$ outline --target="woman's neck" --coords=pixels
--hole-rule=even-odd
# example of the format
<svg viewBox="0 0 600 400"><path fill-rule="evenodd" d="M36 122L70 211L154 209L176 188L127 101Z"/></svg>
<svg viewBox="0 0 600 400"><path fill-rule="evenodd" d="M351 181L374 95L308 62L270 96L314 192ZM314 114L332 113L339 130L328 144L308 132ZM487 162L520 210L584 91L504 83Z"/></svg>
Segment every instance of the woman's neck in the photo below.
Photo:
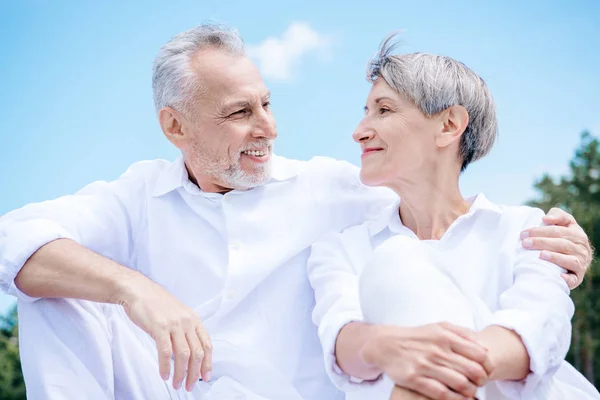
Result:
<svg viewBox="0 0 600 400"><path fill-rule="evenodd" d="M410 179L404 179L396 185L389 185L401 197L400 216L403 224L414 232L420 240L432 239L439 240L457 218L468 212L470 205L461 195L458 184L458 174L446 169L446 173L433 173L428 176L421 176Z"/></svg>

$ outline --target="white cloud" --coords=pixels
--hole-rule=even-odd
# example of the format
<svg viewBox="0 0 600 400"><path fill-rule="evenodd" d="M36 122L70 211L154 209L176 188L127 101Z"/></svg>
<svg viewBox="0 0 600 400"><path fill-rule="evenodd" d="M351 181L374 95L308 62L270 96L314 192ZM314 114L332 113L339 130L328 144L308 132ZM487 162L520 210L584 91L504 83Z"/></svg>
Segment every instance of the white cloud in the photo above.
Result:
<svg viewBox="0 0 600 400"><path fill-rule="evenodd" d="M257 60L260 69L264 77L280 81L289 80L292 76L295 69L299 65L302 58L311 53L317 53L324 57L330 56L332 40L328 37L317 32L311 28L308 24L301 22L293 22L288 27L286 31L279 37L269 37L259 44L252 46L248 46L248 51L250 56Z"/></svg>

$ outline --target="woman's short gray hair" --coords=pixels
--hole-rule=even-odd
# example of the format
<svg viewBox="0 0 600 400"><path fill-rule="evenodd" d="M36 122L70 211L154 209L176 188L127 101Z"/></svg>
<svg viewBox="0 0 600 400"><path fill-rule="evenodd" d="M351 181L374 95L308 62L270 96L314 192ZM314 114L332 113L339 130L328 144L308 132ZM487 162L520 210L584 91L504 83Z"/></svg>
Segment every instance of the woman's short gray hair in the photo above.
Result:
<svg viewBox="0 0 600 400"><path fill-rule="evenodd" d="M494 101L483 79L462 63L445 56L423 53L392 55L392 52L399 43L397 33L392 33L383 40L378 51L368 64L367 73L367 80L372 83L380 76L392 88L409 99L427 116L432 116L454 105L462 105L468 113L469 121L460 141L461 171L464 171L468 164L485 156L493 146L497 135L497 121Z"/></svg>
<svg viewBox="0 0 600 400"><path fill-rule="evenodd" d="M193 103L193 99L200 89L197 83L197 74L193 71L191 63L194 56L201 50L208 48L216 49L239 55L245 55L245 46L243 41L236 30L220 25L211 23L206 23L176 35L161 47L154 61L152 81L154 103L157 112L164 107L172 107L182 112L189 112Z"/></svg>

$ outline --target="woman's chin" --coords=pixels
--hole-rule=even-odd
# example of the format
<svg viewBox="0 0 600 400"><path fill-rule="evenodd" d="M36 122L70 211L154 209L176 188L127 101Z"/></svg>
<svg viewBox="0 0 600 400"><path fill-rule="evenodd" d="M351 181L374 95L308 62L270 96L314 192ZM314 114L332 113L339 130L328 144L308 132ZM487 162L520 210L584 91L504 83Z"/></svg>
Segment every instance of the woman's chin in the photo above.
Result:
<svg viewBox="0 0 600 400"><path fill-rule="evenodd" d="M383 186L383 182L382 177L381 177L376 174L365 172L361 170L360 177L361 182L365 185L368 186Z"/></svg>

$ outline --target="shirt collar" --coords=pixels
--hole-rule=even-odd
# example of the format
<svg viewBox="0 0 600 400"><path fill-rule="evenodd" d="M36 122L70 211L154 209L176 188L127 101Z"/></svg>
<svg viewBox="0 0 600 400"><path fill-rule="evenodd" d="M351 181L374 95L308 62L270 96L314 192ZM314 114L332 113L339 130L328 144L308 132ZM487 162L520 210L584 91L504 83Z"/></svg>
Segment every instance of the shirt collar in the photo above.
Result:
<svg viewBox="0 0 600 400"><path fill-rule="evenodd" d="M178 159L168 165L160 174L158 178L152 194L153 197L159 197L183 187L184 189L192 194L199 194L203 193L194 183L190 181L183 157L181 155ZM272 175L267 184L274 181L279 182L294 178L298 173L295 162L273 154L272 164Z"/></svg>
<svg viewBox="0 0 600 400"><path fill-rule="evenodd" d="M384 209L378 218L374 220L369 226L369 233L371 237L383 231L387 227L393 232L397 232L404 226L400 220L398 210L402 201L400 199ZM474 217L472 216L482 213L488 213L501 214L502 212L501 208L491 202L482 194L477 195L465 198L465 200L471 203L471 206L466 214L460 217L461 219Z"/></svg>

